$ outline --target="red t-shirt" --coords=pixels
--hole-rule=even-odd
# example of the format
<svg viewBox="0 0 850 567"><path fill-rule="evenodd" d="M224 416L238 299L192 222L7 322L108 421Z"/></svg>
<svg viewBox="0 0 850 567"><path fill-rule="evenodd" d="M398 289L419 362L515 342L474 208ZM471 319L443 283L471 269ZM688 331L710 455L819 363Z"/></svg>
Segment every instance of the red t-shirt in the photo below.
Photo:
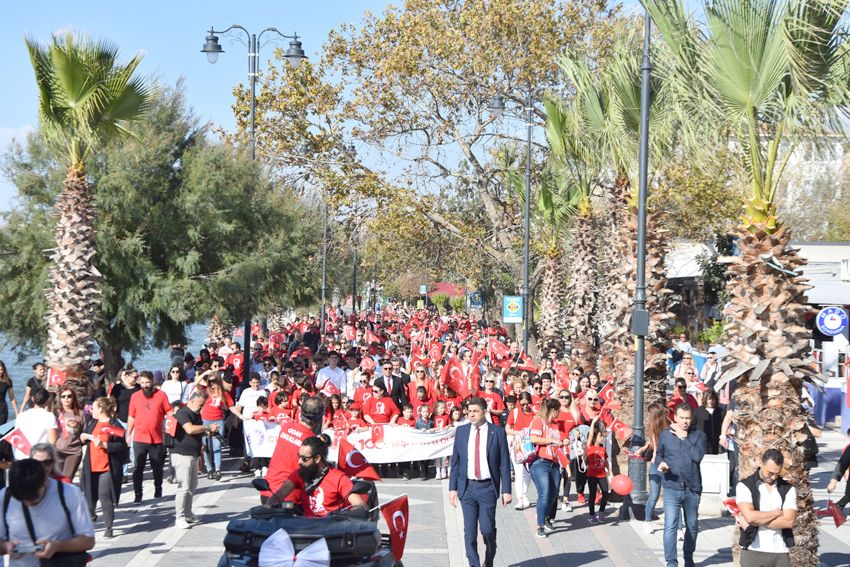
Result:
<svg viewBox="0 0 850 567"><path fill-rule="evenodd" d="M607 452L603 446L599 446L587 445L587 467L586 476L596 478L605 478L605 464L607 460Z"/></svg>
<svg viewBox="0 0 850 567"><path fill-rule="evenodd" d="M698 404L695 398L691 394L687 394L687 398L684 400L677 395L673 396L668 402L668 408L670 408L668 414L669 420L675 424L675 408L681 403L686 402L695 412L698 407Z"/></svg>
<svg viewBox="0 0 850 567"><path fill-rule="evenodd" d="M234 405L234 403L228 391L223 391L221 396L214 394L207 390L208 396L204 405L201 411L201 418L207 420L220 420L224 419L224 410Z"/></svg>
<svg viewBox="0 0 850 567"><path fill-rule="evenodd" d="M280 433L269 466L266 478L272 491L276 491L282 485L292 472L298 470L298 452L304 440L316 436L311 430L297 422L283 422L281 426ZM301 501L300 490L296 490L286 499L297 504ZM270 496L270 494L263 493L263 495Z"/></svg>
<svg viewBox="0 0 850 567"><path fill-rule="evenodd" d="M429 415L433 414L434 408L436 401L433 397L429 397L424 400L420 400L417 396L410 399L411 406L412 404L414 408L414 415L419 416L419 407L423 405L428 406L429 410Z"/></svg>
<svg viewBox="0 0 850 567"><path fill-rule="evenodd" d="M408 419L402 416L397 420L396 424L402 426L412 428L416 427L415 426L415 419Z"/></svg>
<svg viewBox="0 0 850 567"><path fill-rule="evenodd" d="M360 387L356 389L354 393L353 398L361 407L366 403L364 402L372 397L372 391L371 387Z"/></svg>
<svg viewBox="0 0 850 567"><path fill-rule="evenodd" d="M539 413L540 404L546 399L545 396L539 396L531 395L532 402L531 407L532 412L535 414Z"/></svg>
<svg viewBox="0 0 850 567"><path fill-rule="evenodd" d="M406 385L407 389L407 395L409 400L413 400L418 398L417 390L419 386L414 379ZM424 386L426 389L426 395L428 399L434 399L435 397L434 382L428 378Z"/></svg>
<svg viewBox="0 0 850 567"><path fill-rule="evenodd" d="M348 421L349 432L353 432L355 430L360 427L365 427L370 425L361 418L349 418Z"/></svg>
<svg viewBox="0 0 850 567"><path fill-rule="evenodd" d="M303 499L305 517L325 517L330 513L348 505L347 498L353 488L353 483L344 473L334 468L330 469L311 495L304 494L305 485L297 468L287 477L295 486L293 493L298 492L307 497Z"/></svg>
<svg viewBox="0 0 850 567"><path fill-rule="evenodd" d="M568 439L570 431L578 425L570 412L562 410L559 414L555 421L561 434L561 439ZM569 446L564 447L565 454L569 455Z"/></svg>
<svg viewBox="0 0 850 567"><path fill-rule="evenodd" d="M91 469L92 472L103 472L109 470L108 454L106 449L97 446L91 441L88 446ZM101 433L102 425L109 425L109 422L102 422L98 421L95 426L91 434L93 437L102 441L108 442L109 435L105 433Z"/></svg>
<svg viewBox="0 0 850 567"><path fill-rule="evenodd" d="M460 407L463 401L462 397L458 395L453 397L440 396L438 399L446 402L446 413L449 414L451 413L451 409L456 406Z"/></svg>
<svg viewBox="0 0 850 567"><path fill-rule="evenodd" d="M396 405L389 396L384 396L379 400L373 397L369 398L363 406L362 411L363 415L371 417L375 424L385 424L390 422L393 416L399 415L400 417L401 413Z"/></svg>
<svg viewBox="0 0 850 567"><path fill-rule="evenodd" d="M534 419L534 413L529 413L527 414L522 412L518 406L509 414L506 424L516 431L519 431L528 427L530 427L531 423Z"/></svg>
<svg viewBox="0 0 850 567"><path fill-rule="evenodd" d="M442 429L447 427L450 423L450 418L448 414L434 416L434 427L437 429Z"/></svg>
<svg viewBox="0 0 850 567"><path fill-rule="evenodd" d="M274 419L273 414L267 411L261 411L257 410L251 417L252 419L258 421L269 421Z"/></svg>
<svg viewBox="0 0 850 567"><path fill-rule="evenodd" d="M150 399L144 397L144 393L140 390L133 394L130 400L128 415L134 418L133 439L138 442L152 444L163 444L163 421L167 413L172 411L167 395L162 390L155 390Z"/></svg>
<svg viewBox="0 0 850 567"><path fill-rule="evenodd" d="M505 405L501 396L495 392L489 393L483 392L479 392L479 396L485 399L489 410L505 410ZM500 425L500 416L492 414L491 416L495 425Z"/></svg>
<svg viewBox="0 0 850 567"><path fill-rule="evenodd" d="M292 409L276 406L278 407L271 408L269 412L276 420L281 420L281 416L288 418L292 418Z"/></svg>
<svg viewBox="0 0 850 567"><path fill-rule="evenodd" d="M560 440L561 438L560 432L556 424L545 423L541 417L535 417L529 427L529 434L549 439ZM537 446L537 456L546 459L557 462L556 449L560 446L553 444L541 445Z"/></svg>
<svg viewBox="0 0 850 567"><path fill-rule="evenodd" d="M231 365L234 369L232 373L234 375L241 380L243 376L243 367L244 353L240 352L237 356L237 354L230 354L225 361L225 365Z"/></svg>

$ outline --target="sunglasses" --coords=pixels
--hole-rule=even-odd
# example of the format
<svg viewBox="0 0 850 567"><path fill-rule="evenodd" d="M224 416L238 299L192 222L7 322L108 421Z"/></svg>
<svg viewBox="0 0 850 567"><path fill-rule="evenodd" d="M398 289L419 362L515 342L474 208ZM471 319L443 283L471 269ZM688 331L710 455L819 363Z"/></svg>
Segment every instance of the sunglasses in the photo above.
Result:
<svg viewBox="0 0 850 567"><path fill-rule="evenodd" d="M572 399L568 396L559 396L559 399L564 400L569 400Z"/></svg>
<svg viewBox="0 0 850 567"><path fill-rule="evenodd" d="M73 395L71 394L64 394L59 396L61 397L59 398L64 399L72 399L73 397Z"/></svg>
<svg viewBox="0 0 850 567"><path fill-rule="evenodd" d="M767 470L763 464L761 467L765 476L772 478L776 478L780 476L784 473L784 468L780 470L780 471L776 473L772 473Z"/></svg>
<svg viewBox="0 0 850 567"><path fill-rule="evenodd" d="M314 458L314 456L306 456L299 454L298 456L298 460L301 461L307 461Z"/></svg>
<svg viewBox="0 0 850 567"><path fill-rule="evenodd" d="M536 386L532 389L535 391L537 391L541 390L541 387L540 386Z"/></svg>
<svg viewBox="0 0 850 567"><path fill-rule="evenodd" d="M381 394L383 391L384 390L374 389L372 391L373 394Z"/></svg>
<svg viewBox="0 0 850 567"><path fill-rule="evenodd" d="M172 374L179 374L180 372L180 370L178 369L174 369L169 372Z"/></svg>
<svg viewBox="0 0 850 567"><path fill-rule="evenodd" d="M485 380L485 383L495 383L495 381L493 380Z"/></svg>
<svg viewBox="0 0 850 567"><path fill-rule="evenodd" d="M678 384L677 389L684 390L686 389L686 385L679 385Z"/></svg>
<svg viewBox="0 0 850 567"><path fill-rule="evenodd" d="M417 374L424 374L425 372L421 370L418 370L414 372Z"/></svg>
<svg viewBox="0 0 850 567"><path fill-rule="evenodd" d="M593 398L587 397L586 400L589 401L594 402L592 401L597 401L600 399L598 398Z"/></svg>

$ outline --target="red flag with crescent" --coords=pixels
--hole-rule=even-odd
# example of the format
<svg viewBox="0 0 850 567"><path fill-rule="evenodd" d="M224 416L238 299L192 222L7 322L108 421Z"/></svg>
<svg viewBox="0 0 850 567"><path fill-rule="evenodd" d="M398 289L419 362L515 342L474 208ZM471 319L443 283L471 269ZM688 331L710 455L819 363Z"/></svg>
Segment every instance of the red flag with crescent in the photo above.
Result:
<svg viewBox="0 0 850 567"><path fill-rule="evenodd" d="M20 429L16 428L7 434L2 440L6 441L11 445L26 455L29 455L31 448L31 444L24 434Z"/></svg>
<svg viewBox="0 0 850 567"><path fill-rule="evenodd" d="M840 527L843 524L847 521L842 509L840 508L830 500L828 503L827 509L826 511L818 510L816 511L817 517L826 516L832 517L835 523L836 528Z"/></svg>
<svg viewBox="0 0 850 567"><path fill-rule="evenodd" d="M339 454L337 468L348 476L360 478L367 480L380 481L381 479L362 453L355 448L347 439L341 438L339 445Z"/></svg>
<svg viewBox="0 0 850 567"><path fill-rule="evenodd" d="M340 394L340 390L329 380L327 380L324 385L320 390L323 395L327 397Z"/></svg>
<svg viewBox="0 0 850 567"><path fill-rule="evenodd" d="M106 435L122 437L125 435L125 430L120 427L116 426L109 425L101 426L101 432L108 434Z"/></svg>
<svg viewBox="0 0 850 567"><path fill-rule="evenodd" d="M441 343L435 341L430 343L428 351L428 355L432 360L437 361L442 358L442 347Z"/></svg>
<svg viewBox="0 0 850 567"><path fill-rule="evenodd" d="M735 499L725 499L722 503L732 516L736 517L740 512Z"/></svg>
<svg viewBox="0 0 850 567"><path fill-rule="evenodd" d="M234 330L233 336L239 338L245 337L244 336L244 332L242 329L238 329L238 328Z"/></svg>
<svg viewBox="0 0 850 567"><path fill-rule="evenodd" d="M384 429L382 424L376 424L371 426L370 430L371 436L371 441L375 444L382 443L384 439Z"/></svg>
<svg viewBox="0 0 850 567"><path fill-rule="evenodd" d="M178 422L176 418L172 416L166 416L164 431L169 435L176 438L176 433Z"/></svg>
<svg viewBox="0 0 850 567"><path fill-rule="evenodd" d="M296 350L296 356L299 357L309 358L311 356L311 352L309 347L301 347Z"/></svg>
<svg viewBox="0 0 850 567"><path fill-rule="evenodd" d="M381 507L381 511L389 527L392 552L396 563L400 562L402 558L407 537L408 529L409 507L407 494L386 503Z"/></svg>
<svg viewBox="0 0 850 567"><path fill-rule="evenodd" d="M508 357L510 354L510 348L506 345L496 339L490 339L489 344L490 357L492 359Z"/></svg>
<svg viewBox="0 0 850 567"><path fill-rule="evenodd" d="M347 324L344 328L345 339L348 341L354 341L356 337L356 332L354 327Z"/></svg>
<svg viewBox="0 0 850 567"><path fill-rule="evenodd" d="M51 368L48 372L48 385L64 385L66 378L66 373L62 371Z"/></svg>
<svg viewBox="0 0 850 567"><path fill-rule="evenodd" d="M260 334L261 330L261 326L258 324L253 324L251 327L251 331L253 335L257 335Z"/></svg>
<svg viewBox="0 0 850 567"><path fill-rule="evenodd" d="M558 365L554 367L555 370L556 382L558 389L567 389L569 390L571 382L569 375L569 369L564 366Z"/></svg>
<svg viewBox="0 0 850 567"><path fill-rule="evenodd" d="M371 344L374 343L380 343L381 341L372 331L367 328L364 331L364 337L367 343Z"/></svg>
<svg viewBox="0 0 850 567"><path fill-rule="evenodd" d="M360 364L360 368L364 369L371 369L375 368L376 364L374 360L369 356L364 356L361 360Z"/></svg>
<svg viewBox="0 0 850 567"><path fill-rule="evenodd" d="M616 419L612 422L611 427L618 436L620 440L625 440L630 438L632 434L632 429L623 423L621 420Z"/></svg>
<svg viewBox="0 0 850 567"><path fill-rule="evenodd" d="M611 402L613 398L613 389L610 382L609 382L599 391L599 395L600 401L604 404Z"/></svg>
<svg viewBox="0 0 850 567"><path fill-rule="evenodd" d="M441 378L441 382L456 392L464 398L468 397L469 393L464 376L463 368L457 356L453 355L448 362L442 369Z"/></svg>

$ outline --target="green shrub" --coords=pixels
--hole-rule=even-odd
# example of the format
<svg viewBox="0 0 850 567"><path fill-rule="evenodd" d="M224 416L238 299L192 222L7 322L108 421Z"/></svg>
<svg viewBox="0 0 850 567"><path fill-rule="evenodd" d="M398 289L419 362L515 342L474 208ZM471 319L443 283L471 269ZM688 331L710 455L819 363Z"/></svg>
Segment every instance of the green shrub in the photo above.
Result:
<svg viewBox="0 0 850 567"><path fill-rule="evenodd" d="M466 296L454 296L449 299L449 303L454 311L459 314L465 310L466 306Z"/></svg>
<svg viewBox="0 0 850 567"><path fill-rule="evenodd" d="M440 314L444 313L446 308L446 304L449 298L448 294L440 292L442 293L436 293L431 296L431 301L439 310Z"/></svg>
<svg viewBox="0 0 850 567"><path fill-rule="evenodd" d="M697 334L696 339L700 342L704 342L708 344L717 344L722 336L725 334L725 324L720 321L715 321L712 327L702 332Z"/></svg>

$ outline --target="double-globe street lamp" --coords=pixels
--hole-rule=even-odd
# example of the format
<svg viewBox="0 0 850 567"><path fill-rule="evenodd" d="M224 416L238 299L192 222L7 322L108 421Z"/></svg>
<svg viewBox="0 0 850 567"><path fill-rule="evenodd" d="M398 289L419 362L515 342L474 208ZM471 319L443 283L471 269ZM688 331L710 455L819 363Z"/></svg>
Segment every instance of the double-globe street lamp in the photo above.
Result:
<svg viewBox="0 0 850 567"><path fill-rule="evenodd" d="M522 347L524 353L528 354L528 335L531 323L532 312L529 299L529 271L530 253L529 249L530 227L531 156L533 117L533 96L530 89L527 94L524 110L525 123L527 128L527 143L526 184L524 210L524 241L523 264L523 285L522 290L523 312ZM496 93L489 107L495 118L500 119L506 107L503 96Z"/></svg>
<svg viewBox="0 0 850 567"><path fill-rule="evenodd" d="M217 62L219 54L224 53L216 34L227 35L231 38L230 43L237 41L248 48L248 74L250 82L250 123L249 132L250 154L252 160L256 159L255 148L255 112L256 100L255 95L257 78L259 70L259 50L266 45L279 40L270 34L277 34L280 38L292 40L285 55L292 69L297 69L300 64L306 57L296 32L293 36L286 35L273 28L266 28L258 34L250 34L247 29L239 25L233 25L222 31L210 30L201 52L206 53L208 61L213 65ZM251 343L251 313L245 318L244 331L244 350L243 375L247 375L250 369ZM264 42L263 35L268 33L269 37ZM245 39L240 36L244 33Z"/></svg>

